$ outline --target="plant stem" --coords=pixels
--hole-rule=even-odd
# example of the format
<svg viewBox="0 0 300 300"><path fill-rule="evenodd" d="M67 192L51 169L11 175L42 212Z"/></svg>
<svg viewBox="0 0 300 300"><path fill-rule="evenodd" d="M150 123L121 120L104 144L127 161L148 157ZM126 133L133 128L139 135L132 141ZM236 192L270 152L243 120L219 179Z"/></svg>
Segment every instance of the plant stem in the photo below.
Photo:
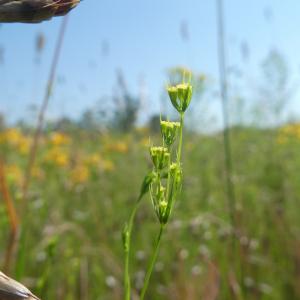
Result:
<svg viewBox="0 0 300 300"><path fill-rule="evenodd" d="M170 184L171 178L170 173L171 157L171 148L169 145L168 150L169 154L170 152L170 156L168 162L168 171L169 169L168 174L167 183L166 196L168 203L170 199L169 200Z"/></svg>
<svg viewBox="0 0 300 300"><path fill-rule="evenodd" d="M139 199L135 204L130 216L128 226L128 233L127 246L125 249L125 268L124 275L125 295L125 300L130 300L131 289L130 276L129 265L130 253L131 235L133 224L134 219L140 202Z"/></svg>
<svg viewBox="0 0 300 300"><path fill-rule="evenodd" d="M180 163L181 159L182 148L183 138L183 134L184 118L184 113L180 113L180 132L178 148L177 161L177 163Z"/></svg>
<svg viewBox="0 0 300 300"><path fill-rule="evenodd" d="M67 24L67 17L64 17L63 21L62 21L58 38L55 49L48 80L43 100L38 116L37 124L35 130L32 144L30 148L28 163L25 170L25 177L22 189L22 200L23 202L21 208L21 216L26 214L27 206L27 194L29 187L32 175L32 170L34 166L40 139L44 123L45 116L51 96L56 75L58 64L65 35L66 28Z"/></svg>
<svg viewBox="0 0 300 300"><path fill-rule="evenodd" d="M179 141L177 151L177 164L179 167L181 160L182 147L183 139L183 135L184 117L184 112L183 112L181 113L180 114L180 126ZM172 211L174 195L173 196L173 193L169 200L170 182L170 172L169 170L167 186L168 205L169 206L168 209ZM170 169L170 164L168 168ZM174 182L175 178L174 180L173 178L173 184ZM171 190L173 189L172 187Z"/></svg>
<svg viewBox="0 0 300 300"><path fill-rule="evenodd" d="M232 153L231 132L229 116L228 101L228 82L227 73L225 41L225 26L224 17L223 0L217 0L217 8L218 42L219 69L220 81L220 87L222 104L223 126L223 137L225 166L225 170L227 194L227 199L230 223L232 228L230 256L233 261L233 267L237 272L238 262L234 257L239 257L239 253L240 249L235 236L237 227L238 227L236 215L236 195L235 186L233 180L233 175L234 171ZM240 274L243 271L240 266ZM243 278L240 278L240 282L242 282ZM243 283L241 286L243 287Z"/></svg>
<svg viewBox="0 0 300 300"><path fill-rule="evenodd" d="M5 262L3 269L6 273L10 273L12 265L14 261L14 256L17 249L16 249L19 233L19 224L20 222L15 207L14 203L7 184L5 173L5 169L4 160L0 156L0 194L3 198L7 211L8 219L10 223L10 233L6 249L4 262Z"/></svg>
<svg viewBox="0 0 300 300"><path fill-rule="evenodd" d="M164 228L164 224L161 224L160 226L160 230L155 243L154 250L154 251L151 258L150 263L147 270L143 286L140 297L140 300L143 300L145 296L149 283L151 275L153 271L154 266L158 255L159 249L160 244L162 235Z"/></svg>
<svg viewBox="0 0 300 300"><path fill-rule="evenodd" d="M235 188L232 179L233 168L232 153L231 141L230 136L230 127L228 107L228 96L227 79L226 62L225 49L224 26L223 0L217 0L218 26L218 44L219 64L220 82L220 86L222 102L223 128L224 149L226 178L227 192L227 198L231 223L234 230L236 226L235 213L236 200L235 192Z"/></svg>

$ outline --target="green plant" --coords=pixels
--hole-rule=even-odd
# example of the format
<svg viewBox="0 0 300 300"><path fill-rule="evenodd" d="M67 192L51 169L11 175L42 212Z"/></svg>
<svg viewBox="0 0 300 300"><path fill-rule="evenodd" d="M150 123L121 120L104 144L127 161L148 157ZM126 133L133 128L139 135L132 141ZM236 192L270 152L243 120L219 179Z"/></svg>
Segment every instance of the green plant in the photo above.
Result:
<svg viewBox="0 0 300 300"><path fill-rule="evenodd" d="M146 273L143 286L140 295L140 299L143 300L147 291L152 272L159 252L159 248L164 230L168 222L176 200L177 196L181 189L182 183L182 166L181 157L183 141L184 115L191 101L193 89L189 79L188 83L184 82L174 86L169 86L167 89L171 103L180 115L180 122L165 121L160 119L160 123L162 138L162 146L152 146L149 150L153 165L152 171L147 174L144 179L139 196L131 213L128 223L126 223L123 232L123 243L125 255L124 285L125 291L125 299L130 300L131 288L129 266L131 237L134 219L140 203L144 195L149 192L152 204L160 225L154 248Z"/></svg>

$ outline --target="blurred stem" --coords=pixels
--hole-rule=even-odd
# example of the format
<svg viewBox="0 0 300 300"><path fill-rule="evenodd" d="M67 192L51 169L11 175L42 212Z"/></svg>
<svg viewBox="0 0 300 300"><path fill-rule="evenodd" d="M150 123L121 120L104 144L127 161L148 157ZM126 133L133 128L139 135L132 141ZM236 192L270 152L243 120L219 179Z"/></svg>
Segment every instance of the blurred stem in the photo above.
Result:
<svg viewBox="0 0 300 300"><path fill-rule="evenodd" d="M17 246L18 237L19 231L19 221L18 217L8 185L6 180L4 159L0 158L0 195L2 195L7 211L8 218L10 225L10 232L9 239L7 244L6 251L4 256L5 258L3 270L8 274L10 273L12 265L14 261L14 257Z"/></svg>
<svg viewBox="0 0 300 300"><path fill-rule="evenodd" d="M0 192L2 196L6 206L11 229L12 232L16 233L18 230L19 221L17 213L7 184L5 174L5 169L4 162L1 157L0 160Z"/></svg>
<svg viewBox="0 0 300 300"><path fill-rule="evenodd" d="M140 297L140 300L143 300L147 291L151 275L153 271L154 266L158 256L160 243L164 228L164 224L161 224L160 227L159 233L156 240L154 248L154 251L151 258L150 263L147 270L143 286Z"/></svg>
<svg viewBox="0 0 300 300"><path fill-rule="evenodd" d="M129 263L130 255L131 235L132 231L133 223L138 207L140 203L140 198L139 198L134 207L131 213L128 224L128 230L127 247L125 250L125 269L124 274L125 294L125 300L130 300L131 288L130 276Z"/></svg>
<svg viewBox="0 0 300 300"><path fill-rule="evenodd" d="M232 265L236 272L238 272L238 265L239 263L236 257L240 257L240 249L236 241L237 220L236 219L236 200L235 187L233 183L233 169L232 148L230 132L231 133L229 118L228 103L228 90L226 58L225 48L224 27L224 21L223 0L217 0L217 12L218 34L218 45L219 65L220 85L222 105L223 125L224 152L225 166L225 170L227 193L227 199L229 214L230 221L232 229L231 240L231 247L230 252L231 260L233 260L233 265ZM240 282L243 290L243 279L242 277L243 269L240 264L239 268L240 270Z"/></svg>
<svg viewBox="0 0 300 300"><path fill-rule="evenodd" d="M232 173L233 169L232 162L232 153L230 135L229 115L228 110L228 97L227 82L226 61L225 50L224 31L223 0L217 0L217 9L218 17L217 15L218 27L218 45L219 63L220 85L222 102L223 128L224 149L225 163L226 178L227 192L227 198L230 217L232 229L235 230L235 201L235 191L234 186L232 180Z"/></svg>
<svg viewBox="0 0 300 300"><path fill-rule="evenodd" d="M48 80L43 101L39 112L38 119L34 135L32 144L30 149L28 163L26 168L22 192L22 199L23 201L21 210L22 214L26 214L27 204L27 194L31 179L32 175L32 170L34 166L38 147L41 134L44 123L45 114L47 109L52 92L58 64L62 46L65 34L67 23L67 17L64 17L61 26L56 46L52 62Z"/></svg>

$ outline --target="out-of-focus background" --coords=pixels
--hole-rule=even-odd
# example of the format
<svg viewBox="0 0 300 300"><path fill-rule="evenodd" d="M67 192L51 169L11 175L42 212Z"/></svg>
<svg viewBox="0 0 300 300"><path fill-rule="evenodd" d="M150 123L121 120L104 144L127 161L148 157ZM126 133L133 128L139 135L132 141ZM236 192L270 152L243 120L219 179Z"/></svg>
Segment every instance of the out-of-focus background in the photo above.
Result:
<svg viewBox="0 0 300 300"><path fill-rule="evenodd" d="M40 24L0 24L0 268L23 282L44 299L122 299L123 257L121 233L139 191L142 179L151 168L148 152L149 141L159 141L159 120L161 115L173 119L176 115L168 100L165 88L167 84L180 81L185 69L191 69L195 93L188 112L183 154L184 182L182 192L161 246L161 250L150 285L148 299L276 299L300 299L300 124L299 77L300 73L299 4L295 1L246 0L223 0L223 22L218 22L218 1L202 0L166 0L138 1L86 0L70 13L67 20L59 17ZM134 231L131 265L134 294L140 289L158 225L150 200L146 197L137 218ZM227 84L227 113L224 120L219 70L220 29L224 31L225 77ZM57 65L52 61L62 27L65 26ZM47 107L43 105L53 65L54 80Z"/></svg>

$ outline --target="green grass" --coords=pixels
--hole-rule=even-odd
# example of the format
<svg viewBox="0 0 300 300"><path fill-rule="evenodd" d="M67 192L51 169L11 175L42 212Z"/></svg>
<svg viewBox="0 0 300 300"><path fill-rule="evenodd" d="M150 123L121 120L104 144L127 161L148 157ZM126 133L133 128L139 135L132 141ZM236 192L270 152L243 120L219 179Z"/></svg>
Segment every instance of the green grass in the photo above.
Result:
<svg viewBox="0 0 300 300"><path fill-rule="evenodd" d="M293 139L284 144L278 144L276 130L260 130L253 128L232 128L232 138L234 173L234 181L237 197L237 229L236 250L232 251L230 223L226 195L222 134L207 136L186 133L183 151L184 182L183 189L163 238L157 264L147 294L147 299L161 300L166 299L211 299L208 295L219 294L218 299L300 299L300 254L299 250L300 242L300 140ZM121 153L105 149L104 137L96 135L73 133L73 143L66 146L73 162L79 154L101 153L103 159L111 160L116 168L112 171L91 169L89 181L79 185L70 184L69 170L42 163L43 154L47 151L48 144L43 144L39 151L38 164L44 173L44 178L34 178L30 186L28 215L24 216L25 231L21 237L14 273L27 282L42 299L123 299L123 253L121 232L138 195L141 182L146 170L151 170L147 147L141 146L140 141L148 135L134 133L122 136L111 133L109 139L111 144L124 139L128 146L128 152ZM138 291L143 283L143 275L153 248L153 243L159 224L147 196L138 212L133 233L131 268L133 290ZM1 200L0 211L0 258L3 258L9 230L7 216ZM24 167L26 156L2 147L5 161ZM19 208L18 186L12 182L9 187ZM236 286L240 287L240 293L234 292Z"/></svg>

